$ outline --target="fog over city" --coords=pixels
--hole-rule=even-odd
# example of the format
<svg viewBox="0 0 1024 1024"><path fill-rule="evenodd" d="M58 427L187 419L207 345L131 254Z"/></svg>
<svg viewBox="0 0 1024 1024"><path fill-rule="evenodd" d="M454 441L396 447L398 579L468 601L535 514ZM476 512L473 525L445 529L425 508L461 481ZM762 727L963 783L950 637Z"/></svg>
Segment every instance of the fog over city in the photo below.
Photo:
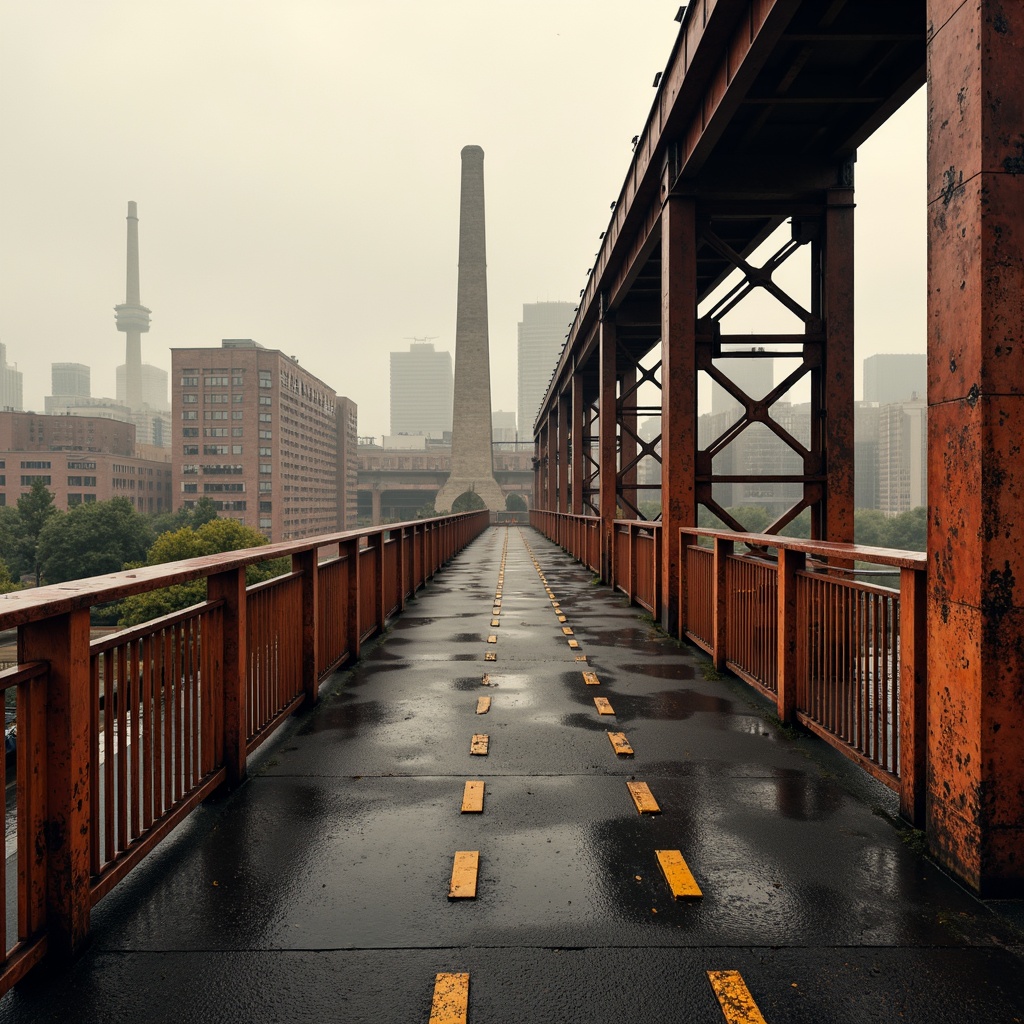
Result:
<svg viewBox="0 0 1024 1024"><path fill-rule="evenodd" d="M286 353L359 406L359 434L388 433L388 355L418 335L454 352L460 151L468 143L484 148L493 409L516 409L516 328L524 302L577 299L631 159L630 139L641 131L677 32L678 0L518 0L513 4L355 0L103 0L3 0L0 28L0 131L4 155L0 193L0 341L24 375L24 408L42 410L53 360L90 363L93 395L114 395L114 367L124 361L124 337L115 330L113 306L125 298L125 214L128 200L139 203L142 303L152 309L152 328L143 339L143 360L169 370L171 347L217 345L222 338L249 338ZM857 365L870 353L925 351L925 251L924 96L921 92L862 149L858 160ZM753 304L744 330L760 326Z"/></svg>

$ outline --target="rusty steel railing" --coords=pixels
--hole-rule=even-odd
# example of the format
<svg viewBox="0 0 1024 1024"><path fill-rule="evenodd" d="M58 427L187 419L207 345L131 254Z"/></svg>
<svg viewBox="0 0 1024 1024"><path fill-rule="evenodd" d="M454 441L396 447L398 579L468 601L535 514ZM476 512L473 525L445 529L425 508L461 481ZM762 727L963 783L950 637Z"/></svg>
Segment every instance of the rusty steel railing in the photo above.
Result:
<svg viewBox="0 0 1024 1024"><path fill-rule="evenodd" d="M568 553L596 573L601 573L602 545L599 518L537 509L530 509L530 524L551 540L558 544Z"/></svg>
<svg viewBox="0 0 1024 1024"><path fill-rule="evenodd" d="M361 642L378 630L434 572L490 525L488 512L478 512L289 542L138 569L5 595L0 604L0 629L18 628L18 665L0 674L0 688L16 692L16 843L0 863L0 995L48 954L61 959L72 956L87 938L91 908L211 792L245 778L246 758L293 710L316 701L320 681L344 661L358 657ZM191 607L91 642L89 620L92 606L198 579L207 579L207 600ZM291 557L291 572L247 589L245 566L284 556ZM8 877L13 852L16 865L16 936L8 935ZM7 785L8 766L0 765L0 781Z"/></svg>
<svg viewBox="0 0 1024 1024"><path fill-rule="evenodd" d="M902 815L916 824L923 815L925 740L925 697L924 684L926 633L924 611L926 557L923 553L692 528L680 532L680 555L687 577L680 597L683 633L711 654L717 668L728 668L773 700L783 723L799 721L899 794ZM887 567L900 577L898 590L857 581L854 563ZM699 537L712 538L713 548L697 546ZM747 545L751 553L736 553L736 545Z"/></svg>
<svg viewBox="0 0 1024 1024"><path fill-rule="evenodd" d="M610 582L613 587L625 593L629 600L657 616L660 611L660 561L661 523L629 520L616 520L612 535L612 556L613 578Z"/></svg>

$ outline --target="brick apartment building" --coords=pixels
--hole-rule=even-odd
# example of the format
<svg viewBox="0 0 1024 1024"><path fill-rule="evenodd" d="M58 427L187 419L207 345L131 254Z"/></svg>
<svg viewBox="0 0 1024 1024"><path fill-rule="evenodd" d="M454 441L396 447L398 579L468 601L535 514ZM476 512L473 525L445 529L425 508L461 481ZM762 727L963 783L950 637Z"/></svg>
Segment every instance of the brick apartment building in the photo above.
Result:
<svg viewBox="0 0 1024 1024"><path fill-rule="evenodd" d="M272 541L302 538L354 527L356 518L347 519L346 511L355 493L355 406L280 351L265 349L250 339L225 339L219 347L172 349L173 487L176 507L191 507L201 496L211 498L220 513L259 529Z"/></svg>
<svg viewBox="0 0 1024 1024"><path fill-rule="evenodd" d="M127 497L142 513L162 513L172 509L171 464L166 458L144 457L135 444L135 428L133 424L99 417L56 415L6 411L0 413L0 505L14 505L38 478L53 494L56 507L63 509L116 497Z"/></svg>

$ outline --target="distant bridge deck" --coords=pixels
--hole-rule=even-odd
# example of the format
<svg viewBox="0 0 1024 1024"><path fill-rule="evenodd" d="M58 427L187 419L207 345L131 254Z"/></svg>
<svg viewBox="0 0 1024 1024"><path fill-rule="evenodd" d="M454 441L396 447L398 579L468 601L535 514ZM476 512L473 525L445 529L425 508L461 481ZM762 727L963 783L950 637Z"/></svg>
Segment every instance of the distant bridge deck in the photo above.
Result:
<svg viewBox="0 0 1024 1024"><path fill-rule="evenodd" d="M708 972L737 971L767 1022L1008 1021L1024 1018L1024 988L1014 927L945 877L890 821L895 797L820 741L774 728L769 703L732 677L718 679L705 656L664 636L553 544L529 528L488 529L422 592L352 669L330 676L315 710L291 720L252 760L248 782L228 797L206 804L93 909L90 948L68 972L40 981L34 974L0 1001L0 1022L57 1021L429 1021L437 972L468 973L470 1022L723 1021ZM657 861L656 850L679 850L704 894L701 899L674 900ZM447 898L455 852L480 851L477 898ZM647 782L661 813L638 815L627 787L629 781ZM486 786L482 814L459 814L467 779ZM634 756L617 755L607 733L622 732ZM487 756L470 755L473 734L489 735ZM607 699L613 714L599 715L595 695Z"/></svg>

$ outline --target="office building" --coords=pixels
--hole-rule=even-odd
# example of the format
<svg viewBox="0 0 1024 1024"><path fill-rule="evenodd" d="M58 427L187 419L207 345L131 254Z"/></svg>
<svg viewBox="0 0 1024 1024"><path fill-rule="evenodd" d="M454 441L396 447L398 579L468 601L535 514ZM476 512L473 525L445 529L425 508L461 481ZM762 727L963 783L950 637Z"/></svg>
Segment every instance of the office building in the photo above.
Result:
<svg viewBox="0 0 1024 1024"><path fill-rule="evenodd" d="M390 422L392 435L406 434L440 438L447 432L451 433L453 418L453 366L451 353L444 351L435 351L434 345L425 341L412 342L409 352L391 352L390 357Z"/></svg>
<svg viewBox="0 0 1024 1024"><path fill-rule="evenodd" d="M885 405L917 399L925 400L927 388L927 355L923 354L878 354L865 359L863 365L863 401Z"/></svg>
<svg viewBox="0 0 1024 1024"><path fill-rule="evenodd" d="M58 416L20 412L2 412L0 416L0 505L15 505L19 497L30 490L35 480L40 480L54 496L55 507L62 509L118 497L127 498L140 512L152 514L171 511L171 463L164 459L147 457L136 448L134 425L119 420L86 416Z"/></svg>
<svg viewBox="0 0 1024 1024"><path fill-rule="evenodd" d="M335 532L346 525L340 510L350 507L349 491L355 491L354 465L343 445L356 444L355 404L342 404L332 389L279 350L266 349L249 339L225 339L219 347L172 349L172 405L175 507L190 507L204 495L214 501L219 513L261 530L271 541L288 540ZM339 426L339 411L345 421Z"/></svg>
<svg viewBox="0 0 1024 1024"><path fill-rule="evenodd" d="M517 421L520 441L532 443L534 436L534 423L574 315L574 304L566 302L541 302L523 305L523 319L518 325L518 404Z"/></svg>
<svg viewBox="0 0 1024 1024"><path fill-rule="evenodd" d="M67 362L56 362L51 364L51 396L86 397L91 397L91 368L86 364Z"/></svg>
<svg viewBox="0 0 1024 1024"><path fill-rule="evenodd" d="M140 368L142 407L154 410L170 410L168 398L168 372L158 367L143 363ZM118 404L127 405L127 366L123 364L116 367L116 397Z"/></svg>
<svg viewBox="0 0 1024 1024"><path fill-rule="evenodd" d="M0 342L0 410L22 411L23 407L23 374L14 366L8 365L6 345Z"/></svg>

